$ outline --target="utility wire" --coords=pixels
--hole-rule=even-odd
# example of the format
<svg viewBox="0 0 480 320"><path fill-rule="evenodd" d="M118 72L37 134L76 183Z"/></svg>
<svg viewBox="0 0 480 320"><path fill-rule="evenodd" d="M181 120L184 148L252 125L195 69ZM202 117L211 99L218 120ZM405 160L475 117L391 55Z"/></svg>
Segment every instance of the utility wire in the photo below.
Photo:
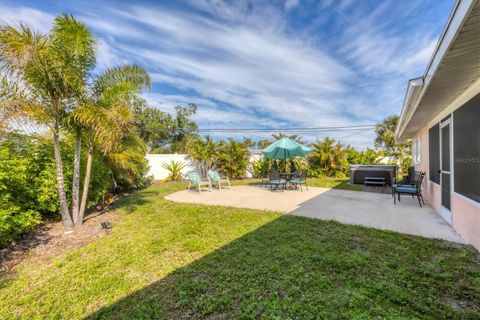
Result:
<svg viewBox="0 0 480 320"><path fill-rule="evenodd" d="M362 131L376 128L378 125L361 125L357 126L343 126L321 127L304 127L282 128L199 128L198 131L201 132L233 132L237 133L248 132L310 132L333 131L354 131L358 130ZM141 128L141 130L150 131L154 131L159 129L156 128Z"/></svg>

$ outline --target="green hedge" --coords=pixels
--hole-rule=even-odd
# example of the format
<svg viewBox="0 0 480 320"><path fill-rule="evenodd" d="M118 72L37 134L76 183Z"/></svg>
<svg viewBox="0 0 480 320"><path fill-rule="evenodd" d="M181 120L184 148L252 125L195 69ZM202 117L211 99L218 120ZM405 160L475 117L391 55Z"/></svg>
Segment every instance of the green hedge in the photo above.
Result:
<svg viewBox="0 0 480 320"><path fill-rule="evenodd" d="M3 247L24 232L35 227L45 218L59 218L59 205L56 181L56 169L53 154L53 146L51 138L47 137L29 136L13 134L0 143L0 247ZM143 154L131 153L126 153L120 166L102 154L95 154L94 158L88 204L90 206L94 205L100 201L108 194L116 191L135 188L144 185L147 181L145 177L148 167ZM71 190L73 166L73 143L68 139L63 139L61 144L64 175L68 200L71 200ZM82 167L81 172L85 172L85 163L86 155L82 153Z"/></svg>

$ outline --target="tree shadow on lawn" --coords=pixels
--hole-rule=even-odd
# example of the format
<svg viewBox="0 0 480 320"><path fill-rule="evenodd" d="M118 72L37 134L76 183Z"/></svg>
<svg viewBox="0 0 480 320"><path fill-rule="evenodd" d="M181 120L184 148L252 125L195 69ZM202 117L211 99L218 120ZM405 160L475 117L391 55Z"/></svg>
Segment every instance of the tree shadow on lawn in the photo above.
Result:
<svg viewBox="0 0 480 320"><path fill-rule="evenodd" d="M479 254L471 247L435 240L326 221L285 215L172 273L165 278L89 315L86 319L121 319L154 318L177 319L286 318L309 319L368 318L372 317L401 318L480 318L480 275Z"/></svg>

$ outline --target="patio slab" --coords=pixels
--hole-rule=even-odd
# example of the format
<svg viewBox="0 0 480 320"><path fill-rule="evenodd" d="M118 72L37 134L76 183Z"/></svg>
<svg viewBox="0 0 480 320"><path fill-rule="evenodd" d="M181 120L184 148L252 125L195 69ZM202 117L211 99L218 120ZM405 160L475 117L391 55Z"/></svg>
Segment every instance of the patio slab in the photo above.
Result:
<svg viewBox="0 0 480 320"><path fill-rule="evenodd" d="M436 213L433 208L428 205L420 207L416 198L414 199L408 196L402 196L401 201L394 205L391 194L386 194L366 192L360 192L332 189L303 203L298 209L294 210L291 214L327 220L333 220L344 223L353 224L432 238L436 238L461 243L465 243L459 235L455 232L453 228Z"/></svg>
<svg viewBox="0 0 480 320"><path fill-rule="evenodd" d="M452 227L445 222L430 206L419 207L417 200L403 195L401 202L394 205L390 194L385 194L342 190L323 188L309 187L309 191L275 191L255 186L235 186L230 190L225 190L199 193L185 190L168 195L166 199L177 202L237 207L264 210L278 211L295 215L328 220L333 220L343 223L359 225L432 238L436 238L459 243L465 243Z"/></svg>
<svg viewBox="0 0 480 320"><path fill-rule="evenodd" d="M228 206L243 208L284 212L285 213L290 212L298 208L303 203L324 192L330 190L326 188L321 188L309 187L309 191L302 192L299 190L283 190L275 191L257 186L232 186L231 190L223 189L220 191L215 189L211 192L203 191L200 194L196 191L190 191L184 190L167 195L166 199L176 202L193 203L198 204Z"/></svg>

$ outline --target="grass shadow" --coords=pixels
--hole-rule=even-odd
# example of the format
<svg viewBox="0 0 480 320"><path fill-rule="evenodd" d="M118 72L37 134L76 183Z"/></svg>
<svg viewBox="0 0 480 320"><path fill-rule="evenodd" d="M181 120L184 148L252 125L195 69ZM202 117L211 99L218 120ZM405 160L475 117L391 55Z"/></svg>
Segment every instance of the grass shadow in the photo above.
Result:
<svg viewBox="0 0 480 320"><path fill-rule="evenodd" d="M348 226L338 223L285 215L270 222L190 264L171 273L163 279L127 296L113 304L105 307L90 315L85 319L229 319L233 318L254 319L262 318L273 319L293 318L297 319L394 318L480 318L480 270L478 253L469 247L460 247L445 242L355 226Z"/></svg>

